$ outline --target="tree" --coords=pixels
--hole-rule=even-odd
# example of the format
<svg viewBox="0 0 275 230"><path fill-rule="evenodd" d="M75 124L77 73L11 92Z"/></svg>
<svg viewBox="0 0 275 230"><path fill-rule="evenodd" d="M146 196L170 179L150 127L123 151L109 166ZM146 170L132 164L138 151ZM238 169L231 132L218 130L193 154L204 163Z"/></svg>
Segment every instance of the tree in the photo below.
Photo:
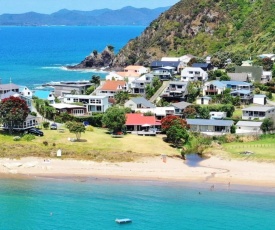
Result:
<svg viewBox="0 0 275 230"><path fill-rule="evenodd" d="M93 83L94 83L95 87L96 86L100 85L100 76L93 75L91 78L90 82Z"/></svg>
<svg viewBox="0 0 275 230"><path fill-rule="evenodd" d="M260 126L261 130L265 133L268 132L273 129L274 124L273 120L269 118L265 118L262 123L261 128Z"/></svg>
<svg viewBox="0 0 275 230"><path fill-rule="evenodd" d="M125 110L124 108L119 108L118 106L114 106L107 109L105 114L103 116L102 121L103 125L104 125L115 133L120 132L122 131L126 121Z"/></svg>
<svg viewBox="0 0 275 230"><path fill-rule="evenodd" d="M85 95L89 95L93 93L95 89L95 86L91 85L93 86L91 86L88 88L87 89L85 93L87 94Z"/></svg>
<svg viewBox="0 0 275 230"><path fill-rule="evenodd" d="M26 101L23 100L18 97L15 97L11 96L11 97L3 99L0 103L0 121L8 127L10 135L11 133L12 135L13 129L16 125L17 126L21 125L26 119L28 115L29 111Z"/></svg>
<svg viewBox="0 0 275 230"><path fill-rule="evenodd" d="M263 68L265 71L269 71L272 70L273 64L274 64L272 60L269 58L263 58L262 61Z"/></svg>
<svg viewBox="0 0 275 230"><path fill-rule="evenodd" d="M183 112L183 116L186 118L195 118L197 113L196 108L195 110L194 106L189 106L185 108Z"/></svg>
<svg viewBox="0 0 275 230"><path fill-rule="evenodd" d="M171 142L177 147L181 146L188 141L189 137L188 131L180 125L178 124L174 124L168 129L166 133L167 135L167 140Z"/></svg>
<svg viewBox="0 0 275 230"><path fill-rule="evenodd" d="M188 95L187 102L191 103L195 101L197 97L200 93L200 89L195 85L196 83L194 82L190 82L188 86Z"/></svg>
<svg viewBox="0 0 275 230"><path fill-rule="evenodd" d="M230 81L230 77L225 73L224 72L220 78L220 81Z"/></svg>
<svg viewBox="0 0 275 230"><path fill-rule="evenodd" d="M67 121L66 126L69 130L70 132L75 134L76 135L76 139L79 140L81 136L81 133L85 133L85 127L83 123L75 122L68 122Z"/></svg>
<svg viewBox="0 0 275 230"><path fill-rule="evenodd" d="M209 107L201 106L199 107L198 108L198 117L200 117L202 119L209 119L210 117L210 112L208 108Z"/></svg>
<svg viewBox="0 0 275 230"><path fill-rule="evenodd" d="M165 132L172 126L177 124L178 125L183 128L186 128L187 127L187 123L186 120L185 120L174 115L170 115L165 117L161 120L161 127L164 132Z"/></svg>
<svg viewBox="0 0 275 230"><path fill-rule="evenodd" d="M114 96L116 103L117 104L124 105L127 100L129 100L129 94L128 92L120 91L118 92L114 95Z"/></svg>

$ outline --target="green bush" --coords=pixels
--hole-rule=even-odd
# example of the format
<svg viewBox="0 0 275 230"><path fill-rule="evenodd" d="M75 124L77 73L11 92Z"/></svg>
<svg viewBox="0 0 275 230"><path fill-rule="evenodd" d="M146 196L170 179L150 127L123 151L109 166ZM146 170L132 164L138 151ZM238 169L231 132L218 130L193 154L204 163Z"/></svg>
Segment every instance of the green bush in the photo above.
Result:
<svg viewBox="0 0 275 230"><path fill-rule="evenodd" d="M50 125L50 124L51 123L46 121L42 123L43 128L48 129Z"/></svg>
<svg viewBox="0 0 275 230"><path fill-rule="evenodd" d="M12 139L15 141L20 141L21 137L20 136L16 136Z"/></svg>
<svg viewBox="0 0 275 230"><path fill-rule="evenodd" d="M21 138L26 141L31 141L35 139L35 136L31 134L26 134Z"/></svg>
<svg viewBox="0 0 275 230"><path fill-rule="evenodd" d="M85 127L86 131L93 132L94 130L95 129L91 126L89 125Z"/></svg>

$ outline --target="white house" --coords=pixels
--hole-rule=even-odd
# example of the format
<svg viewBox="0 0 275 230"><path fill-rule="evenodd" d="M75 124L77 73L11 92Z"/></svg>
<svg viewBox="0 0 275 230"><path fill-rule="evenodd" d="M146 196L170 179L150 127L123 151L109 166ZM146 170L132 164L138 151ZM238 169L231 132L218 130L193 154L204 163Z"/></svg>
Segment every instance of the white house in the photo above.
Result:
<svg viewBox="0 0 275 230"><path fill-rule="evenodd" d="M208 73L202 69L197 67L185 67L181 72L181 81L207 81L208 77Z"/></svg>
<svg viewBox="0 0 275 230"><path fill-rule="evenodd" d="M206 104L206 105L211 103L212 99L213 98L206 96L202 96L204 97L198 97L196 100L196 104Z"/></svg>
<svg viewBox="0 0 275 230"><path fill-rule="evenodd" d="M111 80L113 81L105 81L97 90L96 94L99 96L107 96L107 94L110 98L114 97L115 94L122 91L124 92L128 92L129 86L128 88L128 83L126 81L122 81L118 80L119 81L115 81Z"/></svg>
<svg viewBox="0 0 275 230"><path fill-rule="evenodd" d="M64 98L64 103L70 103L68 104L77 103L83 103L83 106L86 107L86 112L90 114L93 113L102 113L106 111L109 107L108 96L104 96L86 95L65 95Z"/></svg>
<svg viewBox="0 0 275 230"><path fill-rule="evenodd" d="M138 73L140 75L145 74L149 72L149 69L143 66L131 65L128 66L124 68L124 72L134 73Z"/></svg>
<svg viewBox="0 0 275 230"><path fill-rule="evenodd" d="M203 87L203 93L204 97L206 95L215 95L222 94L225 89L227 88L226 84L222 83L224 82L216 81L216 80L214 81L206 82Z"/></svg>
<svg viewBox="0 0 275 230"><path fill-rule="evenodd" d="M272 71L264 71L262 72L261 81L263 83L265 83L271 80L272 78Z"/></svg>
<svg viewBox="0 0 275 230"><path fill-rule="evenodd" d="M169 115L175 115L175 107L171 106L167 107L163 107L149 108L138 108L134 111L136 112L145 113L150 112L154 114L155 114L156 118L161 119Z"/></svg>
<svg viewBox="0 0 275 230"><path fill-rule="evenodd" d="M19 90L20 94L26 97L30 97L31 98L33 94L31 90L27 89L29 88L25 86L19 86Z"/></svg>
<svg viewBox="0 0 275 230"><path fill-rule="evenodd" d="M211 111L210 114L210 119L214 119L219 120L226 118L226 114L227 116L226 112L221 112Z"/></svg>
<svg viewBox="0 0 275 230"><path fill-rule="evenodd" d="M131 108L132 111L134 111L140 108L155 108L156 106L144 98L142 97L135 97L133 98L132 98L125 103L124 106L125 107Z"/></svg>
<svg viewBox="0 0 275 230"><path fill-rule="evenodd" d="M253 98L253 103L256 104L265 105L267 102L266 95L264 95L256 94L258 95L254 95Z"/></svg>
<svg viewBox="0 0 275 230"><path fill-rule="evenodd" d="M236 134L249 134L249 135L253 134L257 135L262 133L261 128L262 122L246 121L239 121L236 125Z"/></svg>
<svg viewBox="0 0 275 230"><path fill-rule="evenodd" d="M271 118L275 116L275 107L261 106L254 106L250 107L247 108L243 109L242 110L242 119L245 120L252 120L257 119L262 120L266 118Z"/></svg>

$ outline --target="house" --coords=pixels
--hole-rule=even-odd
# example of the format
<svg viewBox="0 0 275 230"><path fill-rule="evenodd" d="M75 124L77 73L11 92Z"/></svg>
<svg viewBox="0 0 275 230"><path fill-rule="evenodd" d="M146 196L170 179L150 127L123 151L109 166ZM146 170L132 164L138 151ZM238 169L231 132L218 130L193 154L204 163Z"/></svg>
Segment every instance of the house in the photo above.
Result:
<svg viewBox="0 0 275 230"><path fill-rule="evenodd" d="M226 84L220 81L214 80L215 81L206 82L203 87L203 95L210 96L211 94L211 96L215 95L222 94L225 89L227 88Z"/></svg>
<svg viewBox="0 0 275 230"><path fill-rule="evenodd" d="M74 105L65 103L55 103L50 105L56 109L56 114L65 113L67 113L73 116L78 116L76 117L83 116L87 115L87 110L85 106Z"/></svg>
<svg viewBox="0 0 275 230"><path fill-rule="evenodd" d="M230 133L232 125L233 127L234 122L231 120L224 120L206 119L186 119L187 123L190 127L190 130L194 132L200 132L209 135L220 135L228 133Z"/></svg>
<svg viewBox="0 0 275 230"><path fill-rule="evenodd" d="M121 80L116 81L110 80L112 81L105 81L97 91L97 93L96 94L100 96L108 95L109 97L113 98L115 94L121 91L128 92L128 83L125 81L119 81Z"/></svg>
<svg viewBox="0 0 275 230"><path fill-rule="evenodd" d="M193 62L192 67L199 68L203 69L204 71L208 71L213 69L213 67L211 63L194 63Z"/></svg>
<svg viewBox="0 0 275 230"><path fill-rule="evenodd" d="M254 95L253 99L253 103L255 104L266 105L267 101L266 95L256 94L258 95Z"/></svg>
<svg viewBox="0 0 275 230"><path fill-rule="evenodd" d="M155 108L156 106L144 98L142 97L135 97L137 98L133 98L127 101L124 105L124 107L128 107L131 108L132 111L135 111L136 109L143 108Z"/></svg>
<svg viewBox="0 0 275 230"><path fill-rule="evenodd" d="M206 104L211 104L212 98L207 96L202 96L204 97L198 97L196 100L196 104L203 104L201 105L205 104L208 105Z"/></svg>
<svg viewBox="0 0 275 230"><path fill-rule="evenodd" d="M275 54L262 54L257 57L264 58L269 58L273 61L275 61Z"/></svg>
<svg viewBox="0 0 275 230"><path fill-rule="evenodd" d="M240 66L253 66L253 61L251 60L244 60L246 61L242 61L242 65Z"/></svg>
<svg viewBox="0 0 275 230"><path fill-rule="evenodd" d="M269 82L272 78L272 71L263 71L261 79L261 83L265 83Z"/></svg>
<svg viewBox="0 0 275 230"><path fill-rule="evenodd" d="M18 94L19 90L19 86L12 83L8 83L10 84L0 84L0 95L3 94L4 94L11 91L13 92L17 92Z"/></svg>
<svg viewBox="0 0 275 230"><path fill-rule="evenodd" d="M97 113L104 113L110 106L108 100L109 99L108 96L104 96L88 95L65 95L64 98L64 103L70 103L68 104L77 103L83 103L84 108L85 106L85 111L81 111L85 114L88 113L88 114ZM69 107L67 108L71 108L75 109L73 107Z"/></svg>
<svg viewBox="0 0 275 230"><path fill-rule="evenodd" d="M207 56L205 59L206 64L207 63L211 63L211 56Z"/></svg>
<svg viewBox="0 0 275 230"><path fill-rule="evenodd" d="M249 73L251 77L251 81L254 82L261 82L261 80L263 73L263 67L259 66L236 66L235 69L235 73Z"/></svg>
<svg viewBox="0 0 275 230"><path fill-rule="evenodd" d="M33 96L34 96L40 99L49 101L50 105L51 104L55 103L55 97L53 92L52 91L40 90L36 90L33 92Z"/></svg>
<svg viewBox="0 0 275 230"><path fill-rule="evenodd" d="M88 81L63 81L59 82L52 82L44 85L46 86L50 86L54 88L54 95L57 97L62 97L67 94L72 94L74 91L74 94L80 94L78 95L85 94L85 93L89 87L90 87L95 84Z"/></svg>
<svg viewBox="0 0 275 230"><path fill-rule="evenodd" d="M126 122L125 124L127 132L137 133L141 131L141 134L146 135L146 131L148 133L156 134L156 132L160 132L161 128L161 124L160 121L157 120L155 116L145 116L141 113L135 113L133 114L126 114Z"/></svg>
<svg viewBox="0 0 275 230"><path fill-rule="evenodd" d="M273 118L275 115L275 107L261 106L254 106L250 107L247 108L243 109L242 110L242 119L245 120L252 120L257 119L262 120L266 118Z"/></svg>
<svg viewBox="0 0 275 230"><path fill-rule="evenodd" d="M133 73L138 73L140 75L148 73L148 68L144 67L145 66L130 65L124 68L124 72Z"/></svg>
<svg viewBox="0 0 275 230"><path fill-rule="evenodd" d="M38 122L37 117L33 116L29 114L24 122L19 124L15 124L14 128L12 129L15 130L19 130L21 131L26 130L32 128L34 128L37 124L38 126ZM3 127L3 129L8 129L7 125L4 122Z"/></svg>
<svg viewBox="0 0 275 230"><path fill-rule="evenodd" d="M175 114L173 114L177 116L181 116L183 115L183 111L189 106L193 104L186 102L182 101L177 103L173 103L171 104L175 109Z"/></svg>
<svg viewBox="0 0 275 230"><path fill-rule="evenodd" d="M182 101L186 100L186 97L188 93L188 82L175 81L171 81L167 87L162 93L160 96L160 97L165 98L165 100L169 102L170 101Z"/></svg>
<svg viewBox="0 0 275 230"><path fill-rule="evenodd" d="M32 98L23 96L23 95L18 92L8 91L10 92L8 92L4 94L0 94L0 101L6 98L8 98L12 96L14 97L18 97L26 102L27 105L30 111L32 111Z"/></svg>
<svg viewBox="0 0 275 230"><path fill-rule="evenodd" d="M184 55L180 57L180 61L181 61L184 67L188 67L187 66L191 59L196 58L196 57L190 54L186 54L188 55Z"/></svg>
<svg viewBox="0 0 275 230"><path fill-rule="evenodd" d="M262 134L261 128L262 122L248 121L238 121L236 125L236 134L249 134L247 135L256 134L254 135Z"/></svg>
<svg viewBox="0 0 275 230"><path fill-rule="evenodd" d="M149 112L150 112L155 115L158 120L160 120L165 117L169 115L175 115L175 107L171 106L167 106L169 107L163 107L147 108L137 108L135 112L140 113L144 113L142 114Z"/></svg>
<svg viewBox="0 0 275 230"><path fill-rule="evenodd" d="M29 88L25 86L19 86L19 90L20 94L24 96L25 97L27 97L32 98L32 94L33 94L31 90L27 89Z"/></svg>
<svg viewBox="0 0 275 230"><path fill-rule="evenodd" d="M246 82L250 82L251 80L251 75L248 73L227 73L227 74L230 78L231 81L237 81Z"/></svg>
<svg viewBox="0 0 275 230"><path fill-rule="evenodd" d="M175 67L166 66L164 67L160 67L156 68L151 71L151 74L163 81L167 80L171 80L172 79L174 75Z"/></svg>
<svg viewBox="0 0 275 230"><path fill-rule="evenodd" d="M226 85L226 88L230 89L231 91L240 90L248 90L252 91L253 89L253 84L251 83L246 82L234 81L222 81L220 82Z"/></svg>
<svg viewBox="0 0 275 230"><path fill-rule="evenodd" d="M143 96L146 92L146 86L151 85L152 81L153 81L154 75L152 74L145 74L140 77L129 83L129 87L131 91L132 94L143 94Z"/></svg>
<svg viewBox="0 0 275 230"><path fill-rule="evenodd" d="M157 69L161 67L174 67L174 68L177 73L181 73L180 72L184 66L183 65L181 62L182 61L164 61L156 60L158 61L153 61L150 66L151 70L153 70Z"/></svg>
<svg viewBox="0 0 275 230"><path fill-rule="evenodd" d="M185 67L181 72L181 81L207 81L208 77L208 73L202 69L198 67Z"/></svg>
<svg viewBox="0 0 275 230"><path fill-rule="evenodd" d="M239 97L241 102L241 103L245 104L249 104L253 102L253 95L252 91L248 90L246 90L240 89L242 90L237 90L233 91L230 93L232 97Z"/></svg>
<svg viewBox="0 0 275 230"><path fill-rule="evenodd" d="M221 112L211 111L210 114L210 119L221 120L227 117L225 116L227 115L226 112Z"/></svg>

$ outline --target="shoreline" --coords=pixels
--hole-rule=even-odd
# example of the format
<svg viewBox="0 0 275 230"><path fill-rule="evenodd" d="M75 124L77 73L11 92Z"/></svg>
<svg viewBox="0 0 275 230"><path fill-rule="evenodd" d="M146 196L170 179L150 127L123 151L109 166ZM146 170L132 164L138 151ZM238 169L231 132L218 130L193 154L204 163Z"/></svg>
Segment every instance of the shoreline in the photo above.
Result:
<svg viewBox="0 0 275 230"><path fill-rule="evenodd" d="M112 180L139 181L167 183L179 183L184 182L188 184L195 184L200 186L207 187L215 185L219 189L234 189L238 187L251 187L262 188L259 190L265 190L270 189L275 191L275 163L261 163L248 161L228 160L219 158L214 156L208 159L203 160L194 166L190 166L184 161L180 159L167 157L166 163L161 157L143 158L134 162L118 162L120 163L104 162L99 163L91 161L64 159L48 159L29 157L18 159L7 159L9 158L0 159L0 178L18 178L22 178L68 179L72 179L80 182L93 179L98 180Z"/></svg>

